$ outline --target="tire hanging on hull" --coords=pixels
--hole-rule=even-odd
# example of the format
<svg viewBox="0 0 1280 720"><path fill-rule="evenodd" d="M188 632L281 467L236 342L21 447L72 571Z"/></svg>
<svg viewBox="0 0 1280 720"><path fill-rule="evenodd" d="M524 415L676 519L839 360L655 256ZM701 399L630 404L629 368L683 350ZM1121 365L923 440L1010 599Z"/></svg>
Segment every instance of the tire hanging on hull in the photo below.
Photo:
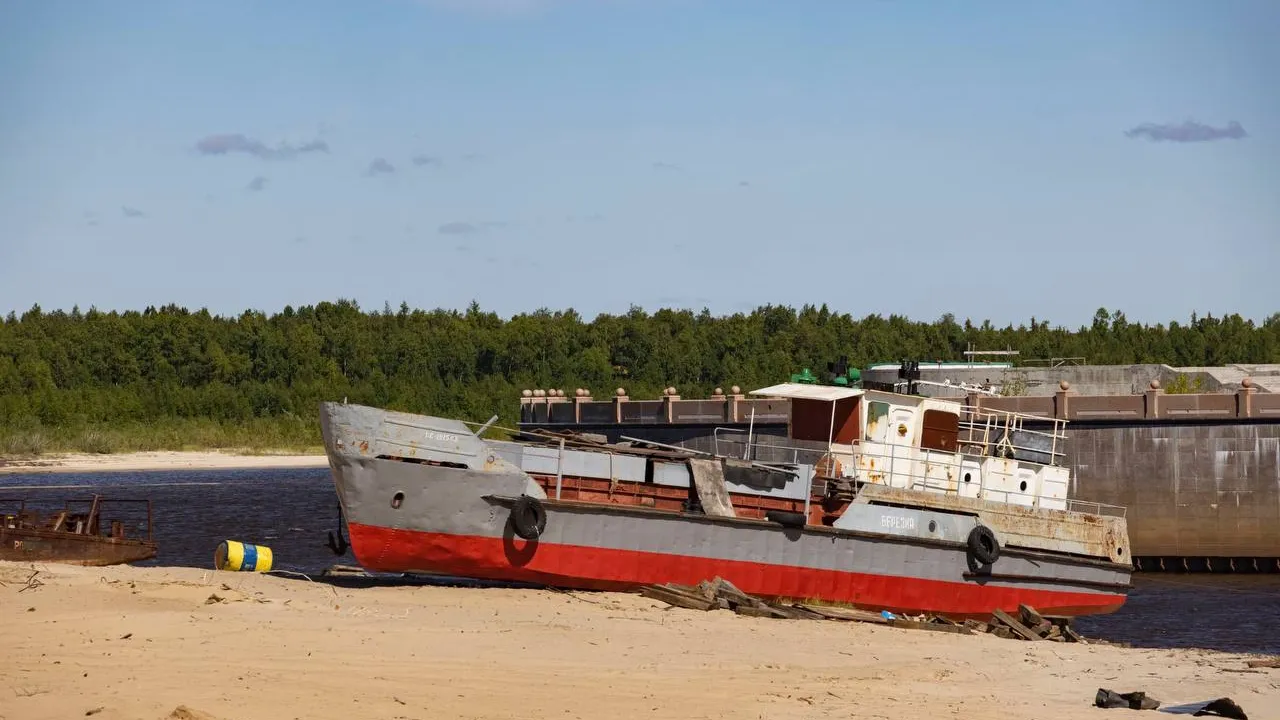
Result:
<svg viewBox="0 0 1280 720"><path fill-rule="evenodd" d="M536 540L545 529L547 521L547 513L542 503L537 499L527 495L521 495L514 503L510 514L510 518L514 530L517 535L526 540Z"/></svg>
<svg viewBox="0 0 1280 720"><path fill-rule="evenodd" d="M1000 555L1000 545L993 532L989 527L979 524L972 529L967 538L967 545L970 555L982 565L992 565L997 561Z"/></svg>

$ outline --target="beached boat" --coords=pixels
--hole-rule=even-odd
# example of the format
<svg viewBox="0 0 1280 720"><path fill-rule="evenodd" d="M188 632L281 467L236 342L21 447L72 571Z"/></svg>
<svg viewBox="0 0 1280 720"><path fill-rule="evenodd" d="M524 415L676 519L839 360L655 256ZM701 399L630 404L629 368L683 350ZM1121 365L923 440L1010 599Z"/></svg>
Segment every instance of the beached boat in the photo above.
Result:
<svg viewBox="0 0 1280 720"><path fill-rule="evenodd" d="M94 494L86 500L66 503L63 509L54 512L40 513L29 508L25 499L4 499L5 511L0 514L0 561L47 562L93 566L101 566L130 563L150 559L157 555L157 547L151 536L151 505L149 500L113 499ZM128 538L125 520L117 519L107 521L108 532L102 532L102 508L109 503L145 506L146 536L141 538ZM88 505L82 511L75 510L82 502Z"/></svg>
<svg viewBox="0 0 1280 720"><path fill-rule="evenodd" d="M351 548L359 564L372 571L443 574L591 589L628 590L655 583L693 584L719 575L757 597L841 603L876 610L979 618L1026 603L1047 614L1072 616L1113 612L1125 602L1131 574L1124 509L1071 500L1069 470L1062 466L1066 422L1056 420L1047 431L1026 429L1026 421L1046 419L964 406L957 401L845 387L786 382L751 394L791 399L789 440L767 448L746 436L712 454L641 442L610 443L584 436L519 436L513 441L482 440L483 427L457 420L342 403L321 404L322 433Z"/></svg>

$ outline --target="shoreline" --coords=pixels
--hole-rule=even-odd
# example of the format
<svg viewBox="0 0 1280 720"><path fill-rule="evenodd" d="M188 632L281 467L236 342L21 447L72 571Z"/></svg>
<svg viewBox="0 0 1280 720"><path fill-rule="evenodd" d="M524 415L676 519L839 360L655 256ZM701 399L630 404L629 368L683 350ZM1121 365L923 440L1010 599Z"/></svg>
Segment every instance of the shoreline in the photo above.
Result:
<svg viewBox="0 0 1280 720"><path fill-rule="evenodd" d="M941 717L1059 720L1132 715L1125 711L1093 708L1096 690L1144 691L1167 708L1229 696L1255 718L1280 705L1280 670L1245 670L1252 654L1022 641L832 621L755 618L724 611L686 611L634 594L422 586L351 587L277 576L175 567L79 567L40 563L0 563L0 614L22 620L0 625L0 640L10 650L0 658L0 674L10 678L13 692L0 695L0 716L30 718L209 718L213 720L374 717L502 719L516 717L768 718L774 720L859 717L934 720ZM173 713L180 705L202 714ZM216 682L191 682L190 678L222 678Z"/></svg>
<svg viewBox="0 0 1280 720"><path fill-rule="evenodd" d="M227 451L210 450L206 451L159 451L101 454L79 453L62 453L23 458L0 458L0 474L61 474L133 471L264 469L311 468L327 467L327 457L322 453L288 453L242 454Z"/></svg>

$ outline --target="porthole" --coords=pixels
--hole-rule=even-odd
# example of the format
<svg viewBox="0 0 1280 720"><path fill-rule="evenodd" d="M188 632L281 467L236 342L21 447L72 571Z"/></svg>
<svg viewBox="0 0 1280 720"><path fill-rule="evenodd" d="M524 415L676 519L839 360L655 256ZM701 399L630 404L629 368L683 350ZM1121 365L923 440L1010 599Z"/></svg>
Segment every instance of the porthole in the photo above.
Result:
<svg viewBox="0 0 1280 720"><path fill-rule="evenodd" d="M971 473L966 472L963 477L963 479L965 483L969 483L971 480Z"/></svg>
<svg viewBox="0 0 1280 720"><path fill-rule="evenodd" d="M399 509L403 503L404 497L404 492L398 492L393 495L391 502L391 507L394 509Z"/></svg>
<svg viewBox="0 0 1280 720"><path fill-rule="evenodd" d="M935 520L930 520L928 527L929 532L936 532L937 525Z"/></svg>
<svg viewBox="0 0 1280 720"><path fill-rule="evenodd" d="M1021 481L1019 486L1021 491L1025 492L1027 489L1027 482L1025 481Z"/></svg>

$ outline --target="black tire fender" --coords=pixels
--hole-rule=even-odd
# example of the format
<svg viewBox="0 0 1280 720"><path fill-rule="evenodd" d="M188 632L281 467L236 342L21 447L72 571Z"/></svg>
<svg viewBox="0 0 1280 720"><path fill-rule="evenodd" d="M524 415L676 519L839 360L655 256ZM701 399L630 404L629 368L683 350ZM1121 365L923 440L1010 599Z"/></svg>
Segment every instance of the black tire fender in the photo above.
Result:
<svg viewBox="0 0 1280 720"><path fill-rule="evenodd" d="M526 495L521 495L513 504L510 517L515 533L525 540L536 540L545 529L547 521L546 511L542 503L536 498Z"/></svg>
<svg viewBox="0 0 1280 720"><path fill-rule="evenodd" d="M967 539L967 544L969 552L978 562L988 565L994 564L1000 556L1000 545L993 531L985 525L978 524L970 532Z"/></svg>

